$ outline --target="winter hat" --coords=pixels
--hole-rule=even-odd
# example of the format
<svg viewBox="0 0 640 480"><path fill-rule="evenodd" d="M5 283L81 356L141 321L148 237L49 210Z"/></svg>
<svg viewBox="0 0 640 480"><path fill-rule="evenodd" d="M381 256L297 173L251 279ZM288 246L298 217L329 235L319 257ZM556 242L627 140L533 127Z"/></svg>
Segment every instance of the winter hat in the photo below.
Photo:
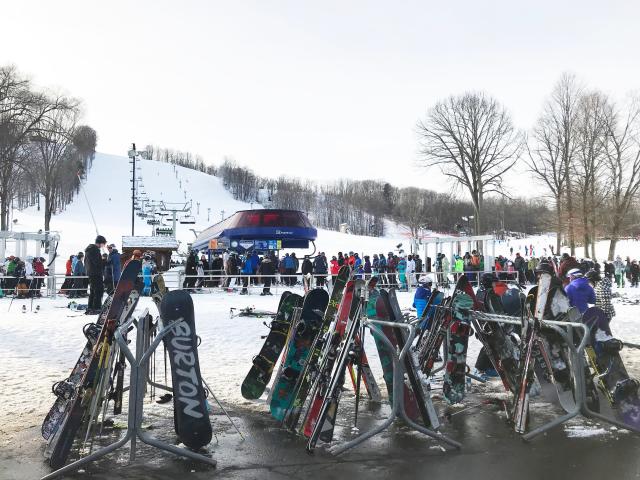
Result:
<svg viewBox="0 0 640 480"><path fill-rule="evenodd" d="M602 280L600 273L596 270L592 269L587 272L586 277L591 281L594 283L598 282Z"/></svg>
<svg viewBox="0 0 640 480"><path fill-rule="evenodd" d="M581 269L575 268L568 271L566 276L569 277L581 277L582 275Z"/></svg>
<svg viewBox="0 0 640 480"><path fill-rule="evenodd" d="M96 238L94 243L97 244L106 244L107 242L104 236L100 235L99 234Z"/></svg>

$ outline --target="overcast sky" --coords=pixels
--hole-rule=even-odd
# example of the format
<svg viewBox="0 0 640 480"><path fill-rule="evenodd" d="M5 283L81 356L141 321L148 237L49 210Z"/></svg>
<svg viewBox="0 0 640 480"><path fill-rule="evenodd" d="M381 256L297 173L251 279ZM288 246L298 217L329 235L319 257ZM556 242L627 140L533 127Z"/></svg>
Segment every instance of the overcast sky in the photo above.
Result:
<svg viewBox="0 0 640 480"><path fill-rule="evenodd" d="M416 122L437 99L469 90L484 90L506 104L518 128L529 129L539 114L543 101L563 71L571 71L587 84L619 97L639 87L640 1L531 1L528 7L517 1L283 1L86 1L4 1L0 10L0 64L14 63L40 86L60 88L84 100L85 121L99 132L99 151L125 155L132 140L142 146L149 143L200 153L209 162L219 164L226 155L264 175L286 174L319 179L350 178L381 178L400 185L415 185L444 190L442 178L418 168Z"/></svg>

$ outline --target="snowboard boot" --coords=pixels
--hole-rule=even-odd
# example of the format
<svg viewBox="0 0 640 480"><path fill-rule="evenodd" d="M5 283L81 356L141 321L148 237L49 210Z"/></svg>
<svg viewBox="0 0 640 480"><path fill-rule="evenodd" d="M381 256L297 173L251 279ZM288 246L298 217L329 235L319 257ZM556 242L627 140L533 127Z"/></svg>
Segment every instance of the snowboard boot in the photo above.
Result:
<svg viewBox="0 0 640 480"><path fill-rule="evenodd" d="M617 353L623 349L623 342L617 339L613 338L603 342L598 342L601 352L605 354L613 354Z"/></svg>
<svg viewBox="0 0 640 480"><path fill-rule="evenodd" d="M60 381L53 384L52 388L52 392L57 397L62 399L67 400L71 399L75 391L75 386L71 383L65 380L64 381Z"/></svg>
<svg viewBox="0 0 640 480"><path fill-rule="evenodd" d="M618 382L611 393L613 398L617 402L621 400L626 397L633 395L637 393L640 386L640 382L635 379L631 378L627 378Z"/></svg>

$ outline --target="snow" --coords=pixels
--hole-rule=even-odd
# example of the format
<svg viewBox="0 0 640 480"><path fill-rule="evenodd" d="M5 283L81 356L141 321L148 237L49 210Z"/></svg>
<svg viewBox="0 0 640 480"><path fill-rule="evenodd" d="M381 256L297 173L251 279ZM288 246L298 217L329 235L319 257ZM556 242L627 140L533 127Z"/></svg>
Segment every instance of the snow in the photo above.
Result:
<svg viewBox="0 0 640 480"><path fill-rule="evenodd" d="M0 299L0 356L3 360L3 367L0 371L0 382L3 386L3 407L0 411L0 423L5 434L0 441L0 447L7 443L26 426L40 424L54 400L50 390L53 383L66 377L85 343L81 327L96 317L88 317L65 308L69 300L62 296L55 299L38 299L33 304L42 306L39 313L30 312L30 301L16 299L9 310L10 298ZM268 329L263 323L270 319L263 318L230 317L230 308L240 309L249 306L260 310L275 311L283 288L279 286L272 297L259 297L257 288L248 296L218 291L193 295L196 319L196 328L203 341L199 349L202 374L221 401L264 412L268 408L263 402L248 402L240 395L240 386L251 365L252 358L258 353ZM637 306L622 303L622 299L640 298L640 290L628 288L622 291L623 296L613 300L618 313L612 324L614 334L626 341L640 343L640 336L636 324ZM381 367L371 335L367 335L365 347L372 369L384 391ZM640 359L636 350L626 349L622 352L631 376L640 373ZM469 344L468 364L473 366L480 348L479 342L472 337ZM582 423L575 428L567 429L567 435L571 437L602 434L599 430L580 430ZM139 315L146 307L155 316L156 308L149 298L142 298L134 315ZM398 298L402 309L410 308L413 294L398 292ZM162 357L159 353L156 372L163 376ZM27 313L21 313L22 305L26 305Z"/></svg>

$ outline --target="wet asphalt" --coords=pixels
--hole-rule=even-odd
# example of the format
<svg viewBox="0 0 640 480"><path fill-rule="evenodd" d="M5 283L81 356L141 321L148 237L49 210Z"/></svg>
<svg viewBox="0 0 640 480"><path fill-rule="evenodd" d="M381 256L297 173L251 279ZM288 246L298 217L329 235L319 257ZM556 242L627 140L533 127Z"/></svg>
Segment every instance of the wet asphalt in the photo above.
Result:
<svg viewBox="0 0 640 480"><path fill-rule="evenodd" d="M64 478L113 480L164 479L194 480L214 478L225 479L424 479L506 479L529 480L582 479L640 479L640 436L580 418L526 443L516 434L497 405L485 405L455 415L449 420L443 419L442 432L463 444L462 449L441 448L436 442L396 422L389 430L338 456L320 447L313 456L306 453L304 439L284 431L264 412L227 405L229 412L246 438L242 439L217 408L212 418L215 436L207 451L219 464L214 468L168 454L143 445L138 449L136 461L129 462L129 451L126 447ZM12 443L0 448L0 480L30 480L39 478L50 471L43 459L43 444L37 421L20 432ZM150 433L165 441L173 442L171 408L154 406L142 422ZM337 443L351 439L357 434L352 430L354 403L352 394L345 392L336 433ZM361 432L383 421L389 410L388 406L367 405L366 400L361 406L358 425ZM562 413L547 404L537 403L532 406L532 426L536 426ZM108 443L118 439L122 429L107 430L102 441ZM473 406L486 396L472 394L465 402ZM581 435L591 432L591 436L571 437L571 432ZM441 410L445 407L436 401L437 407Z"/></svg>

